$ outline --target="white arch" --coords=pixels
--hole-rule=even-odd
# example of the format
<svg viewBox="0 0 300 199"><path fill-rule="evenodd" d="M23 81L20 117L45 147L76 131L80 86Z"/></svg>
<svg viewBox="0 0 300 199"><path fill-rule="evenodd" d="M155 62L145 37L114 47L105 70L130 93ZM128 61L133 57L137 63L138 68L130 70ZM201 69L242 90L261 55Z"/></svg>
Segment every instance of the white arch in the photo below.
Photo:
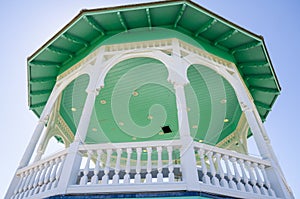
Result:
<svg viewBox="0 0 300 199"><path fill-rule="evenodd" d="M150 52L149 53L146 48L144 52L138 51L140 52L135 51L137 50L127 51L121 54L118 54L114 56L110 59L106 61L102 67L99 67L99 72L98 70L97 74L100 74L97 81L96 88L99 89L104 86L104 81L106 76L112 67L121 62L132 58L140 58L145 57L155 59L159 61L165 65L168 71L168 81L174 82L174 74L177 73L174 69L172 63L175 62L171 60L175 57L166 54L163 52L159 50L154 50ZM183 76L184 77L180 77L186 81L187 77Z"/></svg>

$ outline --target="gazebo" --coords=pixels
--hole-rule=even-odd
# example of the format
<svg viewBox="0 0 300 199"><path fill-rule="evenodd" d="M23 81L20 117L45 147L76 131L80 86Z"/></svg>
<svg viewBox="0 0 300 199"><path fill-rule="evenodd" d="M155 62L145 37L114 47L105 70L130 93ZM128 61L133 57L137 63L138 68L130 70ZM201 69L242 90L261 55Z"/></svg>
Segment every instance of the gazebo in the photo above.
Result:
<svg viewBox="0 0 300 199"><path fill-rule="evenodd" d="M28 75L28 105L38 118L39 122L6 194L6 198L128 198L157 197L171 198L175 197L198 198L294 198L281 170L271 146L263 124L279 94L281 89L269 56L262 36L256 35L188 0L172 0L159 2L96 9L83 10L59 32L27 59ZM49 156L44 154L52 137L66 148ZM249 154L247 142L250 137L254 138L261 157L254 157Z"/></svg>

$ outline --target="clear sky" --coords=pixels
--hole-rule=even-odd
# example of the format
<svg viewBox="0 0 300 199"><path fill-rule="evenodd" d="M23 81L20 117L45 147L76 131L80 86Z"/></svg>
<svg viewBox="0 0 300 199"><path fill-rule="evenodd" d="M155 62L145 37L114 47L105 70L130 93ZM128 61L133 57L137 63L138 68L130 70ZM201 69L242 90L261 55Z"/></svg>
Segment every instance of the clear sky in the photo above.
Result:
<svg viewBox="0 0 300 199"><path fill-rule="evenodd" d="M13 1L0 1L1 32L0 43L1 55L0 102L1 106L0 119L0 132L2 137L0 141L0 147L2 158L0 166L1 175L0 186L0 198L3 198L17 166L30 139L37 121L35 115L28 109L27 100L26 58L33 53L64 26L84 8L94 8L142 2L147 1L130 0L113 0L109 1L93 0L46 0L42 1L32 0L23 1L17 0ZM197 3L254 33L264 36L267 48L282 88L282 92L267 119L265 125L273 147L286 178L296 197L300 197L300 154L300 139L300 120L297 114L300 110L299 106L300 98L299 80L300 66L298 59L300 55L300 14L299 10L300 4L298 0L277 1L271 0L253 0L249 1L231 0L193 0Z"/></svg>

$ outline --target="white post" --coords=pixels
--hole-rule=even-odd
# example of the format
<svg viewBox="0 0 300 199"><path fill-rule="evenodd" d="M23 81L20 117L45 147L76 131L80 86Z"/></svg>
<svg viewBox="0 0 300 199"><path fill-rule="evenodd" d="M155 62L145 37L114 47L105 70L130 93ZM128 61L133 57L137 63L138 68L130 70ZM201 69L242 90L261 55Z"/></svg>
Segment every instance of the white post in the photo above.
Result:
<svg viewBox="0 0 300 199"><path fill-rule="evenodd" d="M23 156L22 160L21 160L18 168L23 168L21 167L27 166L31 158L36 146L38 142L42 132L43 132L44 127L46 123L46 121L41 119L38 123L36 127L28 145Z"/></svg>
<svg viewBox="0 0 300 199"><path fill-rule="evenodd" d="M59 183L57 187L60 194L64 194L66 191L69 184L75 184L80 166L82 157L81 156L78 152L78 151L80 144L84 142L87 132L89 124L90 119L94 105L96 97L97 96L99 92L96 90L87 90L88 95L87 95L84 107L81 116L76 133L74 141L70 146L62 169L62 175L60 179Z"/></svg>
<svg viewBox="0 0 300 199"><path fill-rule="evenodd" d="M178 122L179 128L180 138L182 145L180 155L181 153L181 168L183 181L187 184L187 189L190 190L198 190L199 188L199 183L197 169L196 164L195 153L194 149L193 140L190 135L190 131L189 126L187 110L185 95L184 86L181 84L179 85L175 83L174 88L175 88L176 100L178 115Z"/></svg>

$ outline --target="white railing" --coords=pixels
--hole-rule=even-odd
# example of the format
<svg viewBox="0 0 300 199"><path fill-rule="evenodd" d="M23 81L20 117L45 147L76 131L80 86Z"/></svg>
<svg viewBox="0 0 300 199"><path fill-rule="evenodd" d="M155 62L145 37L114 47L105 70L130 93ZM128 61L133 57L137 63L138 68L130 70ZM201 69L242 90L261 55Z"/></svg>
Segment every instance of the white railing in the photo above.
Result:
<svg viewBox="0 0 300 199"><path fill-rule="evenodd" d="M160 141L156 142L142 142L128 143L106 144L84 145L80 148L80 152L83 156L87 157L85 161L82 162L82 168L80 172L77 184L81 186L86 185L126 184L155 183L164 183L181 181L181 173L179 167L176 163L180 158L179 151L180 146L179 141Z"/></svg>
<svg viewBox="0 0 300 199"><path fill-rule="evenodd" d="M29 198L48 191L53 190L57 187L60 178L64 160L68 151L64 150L52 156L42 160L35 162L28 166L18 170L16 174L19 178L19 182L14 191L12 198L14 199Z"/></svg>
<svg viewBox="0 0 300 199"><path fill-rule="evenodd" d="M39 198L42 196L51 196L57 194L57 190L66 190L66 194L75 194L97 193L101 192L110 193L114 193L117 189L120 193L133 192L142 192L148 190L150 186L152 191L180 191L189 190L183 176L181 161L182 144L180 140L174 140L170 141L158 141L142 142L98 144L90 145L80 145L78 152L81 157L81 166L79 170L71 173L78 174L76 182L73 182L65 187L57 187L61 176L63 167L76 168L69 165L63 165L67 155L67 149L52 156L34 163L17 171L17 175L19 182L10 198L16 199L27 198ZM197 170L199 183L193 191L202 191L215 194L223 194L234 197L265 198L277 198L272 188L265 169L270 169L270 164L268 161L231 151L207 145L202 143L194 142L193 145L196 161L196 165L188 165L188 171ZM98 188L106 187L102 189Z"/></svg>
<svg viewBox="0 0 300 199"><path fill-rule="evenodd" d="M257 194L262 196L260 197L276 197L268 179L265 169L266 168L270 167L270 163L268 161L238 153L233 151L230 151L200 143L194 143L196 155L197 162L197 166L199 178L200 183L220 188L223 188L235 191L245 192L251 194Z"/></svg>

